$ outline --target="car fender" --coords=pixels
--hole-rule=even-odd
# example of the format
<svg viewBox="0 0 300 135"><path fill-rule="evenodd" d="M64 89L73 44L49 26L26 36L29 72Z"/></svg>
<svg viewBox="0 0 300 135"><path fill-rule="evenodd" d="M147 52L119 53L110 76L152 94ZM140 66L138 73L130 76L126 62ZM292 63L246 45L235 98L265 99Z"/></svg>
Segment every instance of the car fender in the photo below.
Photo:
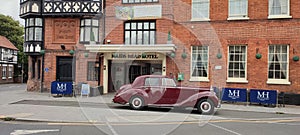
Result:
<svg viewBox="0 0 300 135"><path fill-rule="evenodd" d="M126 99L127 102L129 102L130 98L133 96L137 95L142 97L142 99L143 97L146 105L149 97L147 93L143 90L137 89L132 89L127 91L128 92L127 96L128 95Z"/></svg>
<svg viewBox="0 0 300 135"><path fill-rule="evenodd" d="M215 95L209 91L204 91L206 92L202 92L191 95L190 97L177 104L176 106L183 106L190 107L194 107L200 99L205 98L217 98L213 96ZM216 104L215 101L216 100L213 100L214 104Z"/></svg>

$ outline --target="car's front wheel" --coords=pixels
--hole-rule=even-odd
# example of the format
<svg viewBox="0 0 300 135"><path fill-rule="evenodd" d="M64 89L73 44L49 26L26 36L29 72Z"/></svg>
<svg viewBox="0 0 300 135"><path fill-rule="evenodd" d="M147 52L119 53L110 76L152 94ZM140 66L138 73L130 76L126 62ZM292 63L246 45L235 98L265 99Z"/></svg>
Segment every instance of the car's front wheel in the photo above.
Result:
<svg viewBox="0 0 300 135"><path fill-rule="evenodd" d="M213 102L209 99L203 99L199 101L198 101L197 105L197 109L200 114L213 114L214 112L214 106Z"/></svg>
<svg viewBox="0 0 300 135"><path fill-rule="evenodd" d="M132 109L136 110L140 110L144 108L145 104L144 99L140 96L135 95L136 96L132 96L130 99L129 104Z"/></svg>

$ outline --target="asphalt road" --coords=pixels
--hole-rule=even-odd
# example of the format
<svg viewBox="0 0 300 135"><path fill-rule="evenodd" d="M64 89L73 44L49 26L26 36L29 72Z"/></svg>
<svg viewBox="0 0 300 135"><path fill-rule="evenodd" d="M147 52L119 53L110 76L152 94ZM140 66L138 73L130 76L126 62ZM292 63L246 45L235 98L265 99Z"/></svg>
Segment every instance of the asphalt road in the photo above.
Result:
<svg viewBox="0 0 300 135"><path fill-rule="evenodd" d="M0 87L0 92L8 91L17 90L25 90L27 86L24 82L23 84L1 84Z"/></svg>
<svg viewBox="0 0 300 135"><path fill-rule="evenodd" d="M293 135L298 135L300 131L300 115L278 114L247 112L220 110L216 115L223 119L206 121L205 122L199 121L171 122L143 123L95 123L91 124L87 123L53 123L9 121L0 121L0 134L3 135L104 135L108 134L117 135L136 135L134 134L153 135L165 134L172 135L211 135L209 134L218 135L253 135L257 134L272 135L280 135L284 134Z"/></svg>

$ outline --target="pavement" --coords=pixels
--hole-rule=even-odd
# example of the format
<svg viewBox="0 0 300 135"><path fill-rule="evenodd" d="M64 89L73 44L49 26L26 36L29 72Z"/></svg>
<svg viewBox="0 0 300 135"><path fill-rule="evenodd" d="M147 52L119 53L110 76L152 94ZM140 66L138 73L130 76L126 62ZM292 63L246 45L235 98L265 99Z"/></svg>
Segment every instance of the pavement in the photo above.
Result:
<svg viewBox="0 0 300 135"><path fill-rule="evenodd" d="M189 121L202 121L225 119L217 115L201 115L187 111L181 112L163 109L162 110L156 109L149 111L140 111L130 110L128 107L112 103L113 93L92 97L83 96L69 97L58 97L49 93L29 92L25 90L18 90L11 89L0 92L0 119L5 120L31 121L59 123L125 123L134 123L139 122L144 123ZM287 105L284 107L267 107L254 105L240 104L227 104L222 104L221 108L218 108L217 111L222 110L229 110L244 111L286 114L300 114L300 106Z"/></svg>

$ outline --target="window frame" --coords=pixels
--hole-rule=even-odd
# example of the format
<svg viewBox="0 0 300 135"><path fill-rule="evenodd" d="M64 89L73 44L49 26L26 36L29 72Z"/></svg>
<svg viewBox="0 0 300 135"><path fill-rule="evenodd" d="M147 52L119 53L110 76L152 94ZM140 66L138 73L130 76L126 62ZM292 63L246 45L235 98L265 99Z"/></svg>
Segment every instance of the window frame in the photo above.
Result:
<svg viewBox="0 0 300 135"><path fill-rule="evenodd" d="M13 65L8 65L8 79L14 78L13 77Z"/></svg>
<svg viewBox="0 0 300 135"><path fill-rule="evenodd" d="M25 19L25 42L28 41L42 41L43 39L43 19L41 18L29 18Z"/></svg>
<svg viewBox="0 0 300 135"><path fill-rule="evenodd" d="M248 47L247 44L231 44L233 45L228 45L228 51L227 70L227 78L226 82L241 83L248 83L247 76L247 51ZM239 68L237 69L239 74L239 77L235 77L233 74L233 77L228 76L230 75L229 71L230 73L231 69L234 74L235 70L236 70L233 64L232 69L230 67L231 62L239 65ZM245 77L241 77L240 73L243 71L242 69L241 71L240 64L244 64L244 73L245 71L244 76ZM242 48L240 47L245 47L245 52L241 52L241 54L238 53L240 52L235 51L236 47L239 47L239 50L242 51ZM234 56L232 62L231 60L231 55L236 56L237 56L237 53L239 58L238 61L234 60L235 57ZM232 54L230 51L231 49L229 48L234 47L234 51ZM243 54L244 56L244 61L243 58ZM242 60L239 59L242 58Z"/></svg>
<svg viewBox="0 0 300 135"><path fill-rule="evenodd" d="M2 66L2 80L6 80L7 78L7 69L8 65L6 64L2 64L1 68Z"/></svg>
<svg viewBox="0 0 300 135"><path fill-rule="evenodd" d="M156 21L149 20L147 21L128 21L124 22L124 44L127 45L152 45L156 44ZM144 33L148 32L148 40L146 44L146 42L145 38L144 40L146 34ZM145 24L148 23L148 29L145 28ZM139 28L139 24L142 24L142 28ZM152 25L152 24L154 24L154 29ZM128 23L129 25L129 26L127 25ZM135 26L133 25L134 23L135 25ZM128 35L129 33L129 37ZM153 35L153 39L152 37ZM128 27L130 28L127 28Z"/></svg>
<svg viewBox="0 0 300 135"><path fill-rule="evenodd" d="M92 61L88 61L87 64L87 81L98 81L99 79L99 75L100 71L99 67L95 66L98 64L100 67L99 62Z"/></svg>
<svg viewBox="0 0 300 135"><path fill-rule="evenodd" d="M210 21L210 0L197 0L197 3L196 0L192 0L191 7L191 21ZM202 14L204 10L200 10L201 9L203 8L195 8L199 10L192 10L195 9L192 7L197 6L201 7L205 5L203 4L207 4L208 3L207 11L205 12L207 12L206 16L203 16L203 14ZM202 16L204 17L193 17L195 16ZM196 13L199 12L199 14Z"/></svg>
<svg viewBox="0 0 300 135"><path fill-rule="evenodd" d="M248 0L228 0L228 16L227 20L247 20L249 19L248 14ZM238 7L241 12L238 14L231 13L231 10L232 8L235 9L237 8L237 5L236 5L233 7L230 6L232 5L231 2L239 2L239 7ZM244 14L242 10L244 9L243 5L244 3L242 2L247 2L245 3L246 5L245 12Z"/></svg>
<svg viewBox="0 0 300 135"><path fill-rule="evenodd" d="M190 65L191 63L190 70L190 80L188 81L197 81L208 82L209 80L209 46L204 46L204 45L202 46L191 46L191 60L189 61L191 61ZM200 56L203 57L202 56L207 55L207 59L206 60L202 60L204 59L202 58L201 59L201 63L204 63L205 62L207 66L206 69L206 75L208 76L204 77L206 76L193 76L194 71L193 67L193 63L196 61L193 61L194 50L193 52L194 47L198 47L195 49L197 49L196 51L196 55L202 55ZM205 47L206 49L207 50L204 49L202 48ZM201 50L197 50L199 49L201 48ZM206 52L206 53L205 55L205 50ZM195 69L196 67L196 66L194 67ZM196 62L198 62L197 60Z"/></svg>
<svg viewBox="0 0 300 135"><path fill-rule="evenodd" d="M100 31L99 33L100 26L100 22L98 18L82 18L80 21L80 33L79 37L80 43L89 43L94 42L99 43L100 41L100 35L99 37ZM94 35L94 41L92 41L91 33L95 34ZM95 24L94 21L97 21ZM96 30L96 34L95 32Z"/></svg>
<svg viewBox="0 0 300 135"><path fill-rule="evenodd" d="M286 0L287 2L287 10L286 12L288 13L284 14L270 14L272 13L272 9L273 7L271 5L272 2L274 2L274 0L269 0L268 3L268 19L273 19L288 18L292 18L292 16L290 14L290 10L291 6L290 4L290 0Z"/></svg>
<svg viewBox="0 0 300 135"><path fill-rule="evenodd" d="M122 0L122 4L132 4L145 3L157 3L160 1L158 0Z"/></svg>
<svg viewBox="0 0 300 135"><path fill-rule="evenodd" d="M268 65L267 84L291 84L291 82L289 80L289 45L287 44L270 44L268 47ZM270 48L271 46L276 47L282 46L281 47L281 52L278 53L280 54L278 55L283 56L281 55L285 53L282 53L282 47L285 46L286 46L286 63L283 64L286 64L286 77L285 79L281 79L271 78L269 77L270 67L270 62L274 60L270 60L270 54L271 56ZM279 60L279 64L284 62L280 61ZM276 77L276 74L275 73L272 75ZM276 50L276 48L273 49ZM273 53L276 54L276 52ZM281 69L280 70L281 72Z"/></svg>

